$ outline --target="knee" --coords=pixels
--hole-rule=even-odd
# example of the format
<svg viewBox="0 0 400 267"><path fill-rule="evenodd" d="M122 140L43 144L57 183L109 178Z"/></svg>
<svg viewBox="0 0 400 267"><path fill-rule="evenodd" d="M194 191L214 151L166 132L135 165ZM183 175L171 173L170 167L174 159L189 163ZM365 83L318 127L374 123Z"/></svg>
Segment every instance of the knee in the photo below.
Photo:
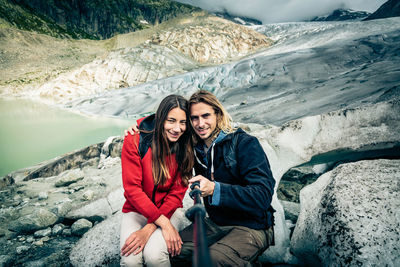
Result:
<svg viewBox="0 0 400 267"><path fill-rule="evenodd" d="M148 251L148 253L144 253L144 260L146 264L146 266L150 267L153 266L165 266L165 264L169 263L169 256L168 252L164 253L166 252L158 251L160 252L152 251Z"/></svg>
<svg viewBox="0 0 400 267"><path fill-rule="evenodd" d="M133 266L139 266L143 265L142 253L137 254L139 255L134 255L132 254L126 257L124 256L121 257L120 266L132 267Z"/></svg>
<svg viewBox="0 0 400 267"><path fill-rule="evenodd" d="M221 252L221 251L211 248L210 249L210 257L212 262L214 266L225 266L229 260L229 258L226 254Z"/></svg>

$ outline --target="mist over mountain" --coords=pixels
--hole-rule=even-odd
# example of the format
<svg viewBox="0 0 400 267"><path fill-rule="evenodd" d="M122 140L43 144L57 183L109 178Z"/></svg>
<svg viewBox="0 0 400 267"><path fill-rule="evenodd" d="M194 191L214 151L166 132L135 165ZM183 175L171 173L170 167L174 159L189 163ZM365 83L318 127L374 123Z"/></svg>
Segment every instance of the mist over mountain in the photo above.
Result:
<svg viewBox="0 0 400 267"><path fill-rule="evenodd" d="M332 13L335 9L349 9L359 11L374 12L387 0L305 0L282 1L268 0L252 0L246 1L224 0L216 2L209 0L178 0L178 2L190 4L212 12L227 12L233 16L253 18L263 22L263 24L269 23L286 22L292 22L308 20L318 16L321 16Z"/></svg>

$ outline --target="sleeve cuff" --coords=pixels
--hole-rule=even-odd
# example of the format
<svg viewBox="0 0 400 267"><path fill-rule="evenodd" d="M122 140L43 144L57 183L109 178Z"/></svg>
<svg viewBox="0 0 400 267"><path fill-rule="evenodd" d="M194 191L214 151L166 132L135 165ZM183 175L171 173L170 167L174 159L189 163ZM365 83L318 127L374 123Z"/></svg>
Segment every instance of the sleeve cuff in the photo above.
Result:
<svg viewBox="0 0 400 267"><path fill-rule="evenodd" d="M209 198L209 204L212 205L216 206L219 205L220 201L220 183L218 182L214 182L215 184L214 192L213 193L212 198Z"/></svg>

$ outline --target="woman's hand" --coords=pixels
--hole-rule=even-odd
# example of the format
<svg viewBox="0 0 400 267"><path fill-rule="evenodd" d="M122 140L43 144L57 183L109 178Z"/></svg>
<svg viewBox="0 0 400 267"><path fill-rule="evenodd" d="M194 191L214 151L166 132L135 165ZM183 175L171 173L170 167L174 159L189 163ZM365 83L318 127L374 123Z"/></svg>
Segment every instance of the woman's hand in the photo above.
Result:
<svg viewBox="0 0 400 267"><path fill-rule="evenodd" d="M161 227L162 233L167 245L167 247L169 254L173 257L180 254L183 242L182 241L180 236L178 232L175 228L171 223L169 219L163 215L162 215L154 222Z"/></svg>
<svg viewBox="0 0 400 267"><path fill-rule="evenodd" d="M121 255L124 256L129 256L132 252L135 255L141 252L144 248L146 244L152 233L156 230L157 226L153 224L147 224L141 229L132 233L127 239L125 243L121 249Z"/></svg>
<svg viewBox="0 0 400 267"><path fill-rule="evenodd" d="M135 124L130 126L129 126L127 130L124 131L124 136L127 136L129 134L134 135L135 131L136 133L140 131L139 130L137 124Z"/></svg>

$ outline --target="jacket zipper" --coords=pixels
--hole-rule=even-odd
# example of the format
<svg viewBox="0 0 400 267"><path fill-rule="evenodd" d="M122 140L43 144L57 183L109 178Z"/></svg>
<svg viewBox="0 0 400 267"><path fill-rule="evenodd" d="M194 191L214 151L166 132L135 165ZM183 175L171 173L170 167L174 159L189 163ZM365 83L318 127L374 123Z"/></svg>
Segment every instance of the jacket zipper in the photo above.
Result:
<svg viewBox="0 0 400 267"><path fill-rule="evenodd" d="M155 205L156 204L155 201L155 196L157 188L158 185L154 185L154 187L152 195L152 201Z"/></svg>

